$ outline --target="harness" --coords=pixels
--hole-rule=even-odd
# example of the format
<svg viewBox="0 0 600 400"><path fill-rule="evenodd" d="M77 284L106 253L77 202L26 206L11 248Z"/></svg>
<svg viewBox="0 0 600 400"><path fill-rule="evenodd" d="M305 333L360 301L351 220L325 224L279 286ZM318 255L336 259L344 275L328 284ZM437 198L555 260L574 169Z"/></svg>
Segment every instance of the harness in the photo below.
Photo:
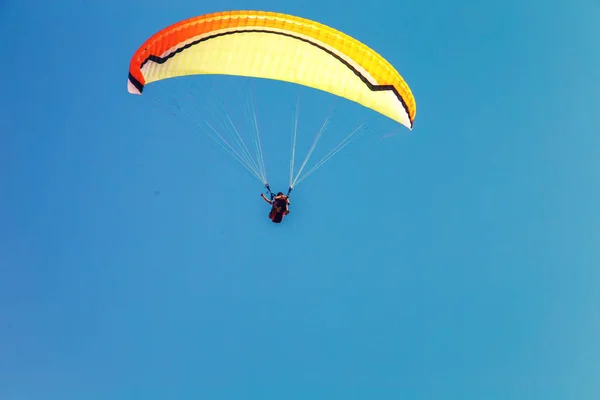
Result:
<svg viewBox="0 0 600 400"><path fill-rule="evenodd" d="M270 196L270 200L273 201L276 196L271 190L271 189L268 183L265 186L267 190L267 194ZM291 188L288 188L288 193L287 191L286 197L290 198L289 197L291 192L292 192L293 188L289 187Z"/></svg>

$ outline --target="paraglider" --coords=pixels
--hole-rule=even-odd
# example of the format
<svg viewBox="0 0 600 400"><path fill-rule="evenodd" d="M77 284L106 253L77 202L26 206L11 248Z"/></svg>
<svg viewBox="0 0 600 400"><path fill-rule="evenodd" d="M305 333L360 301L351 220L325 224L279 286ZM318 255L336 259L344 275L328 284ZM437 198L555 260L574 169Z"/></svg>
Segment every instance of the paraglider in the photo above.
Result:
<svg viewBox="0 0 600 400"><path fill-rule="evenodd" d="M270 196L270 200L261 192L261 196L268 204L273 205L269 213L269 218L272 222L277 223L281 223L284 216L290 214L289 206L291 203L289 200L289 196L291 189L285 196L282 192L278 192L277 195L273 194L268 186L267 186Z"/></svg>
<svg viewBox="0 0 600 400"><path fill-rule="evenodd" d="M410 89L402 77L387 60L361 42L341 32L320 23L295 16L272 12L243 10L212 13L180 21L154 34L134 54L130 63L128 81L128 93L141 95L147 84L175 77L194 75L217 74L269 79L288 82L320 90L349 100L380 113L412 130L416 113L416 103ZM270 192L264 164L253 169L255 175ZM300 172L293 178L294 153L292 153L289 190L286 200L299 181ZM275 213L277 220L288 212L287 202L283 212ZM272 205L276 195L268 199L263 196ZM294 132L294 150L296 137Z"/></svg>

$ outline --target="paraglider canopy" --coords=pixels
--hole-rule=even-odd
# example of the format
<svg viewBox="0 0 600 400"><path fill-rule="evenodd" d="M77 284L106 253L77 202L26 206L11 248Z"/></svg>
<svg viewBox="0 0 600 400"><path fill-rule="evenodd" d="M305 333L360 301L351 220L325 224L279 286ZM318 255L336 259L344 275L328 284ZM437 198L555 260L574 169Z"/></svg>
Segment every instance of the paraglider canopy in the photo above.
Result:
<svg viewBox="0 0 600 400"><path fill-rule="evenodd" d="M171 77L200 74L222 74L272 79L290 82L322 90L350 100L372 109L412 129L416 112L415 100L407 84L391 64L373 50L350 36L317 22L294 16L279 13L258 11L228 11L204 15L182 21L164 29L149 38L135 53L130 63L128 91L134 94L141 94L146 84Z"/></svg>
<svg viewBox="0 0 600 400"><path fill-rule="evenodd" d="M143 43L134 54L129 65L128 92L141 95L147 84L171 78L194 75L224 75L268 79L288 82L320 90L357 103L412 129L416 113L416 102L409 87L394 67L378 53L359 41L331 27L300 17L275 12L242 10L219 12L198 16L178 22L154 34ZM240 134L228 114L227 119L232 126L241 151L236 150L213 125L206 122L212 137L267 188L269 194L274 197L269 187L256 115L254 111L253 116L256 135L256 160L252 160L252 156ZM309 159L329 122L331 111L317 134L295 178L294 171L298 117L297 105L293 135L289 187L286 197L299 184L349 143L364 124L353 130L314 166L302 175Z"/></svg>

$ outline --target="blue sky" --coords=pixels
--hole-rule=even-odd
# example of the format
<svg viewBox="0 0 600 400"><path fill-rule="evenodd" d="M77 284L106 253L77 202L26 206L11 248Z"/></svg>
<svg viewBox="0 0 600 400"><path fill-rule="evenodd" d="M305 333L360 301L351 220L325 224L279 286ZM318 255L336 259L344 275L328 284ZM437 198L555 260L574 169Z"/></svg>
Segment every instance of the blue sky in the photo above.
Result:
<svg viewBox="0 0 600 400"><path fill-rule="evenodd" d="M0 399L316 399L600 399L599 219L597 84L600 78L599 5L591 1L413 2L372 1L351 6L342 1L233 1L225 3L133 1L46 1L29 10L23 2L5 1L0 5L3 93L0 114ZM318 20L358 38L386 57L408 81L418 102L415 129L384 138L396 125L361 107L338 100L328 140L358 121L374 121L378 128L350 145L300 185L292 195L292 212L279 227L267 220L268 206L259 197L262 185L202 133L154 106L160 90L139 97L127 94L126 81L130 56L152 33L178 20L214 11L251 8L284 12ZM271 184L277 191L287 184L290 134L297 87L271 82L255 83ZM307 146L332 103L332 96L301 88L300 139ZM234 105L240 98L231 94L225 101Z"/></svg>

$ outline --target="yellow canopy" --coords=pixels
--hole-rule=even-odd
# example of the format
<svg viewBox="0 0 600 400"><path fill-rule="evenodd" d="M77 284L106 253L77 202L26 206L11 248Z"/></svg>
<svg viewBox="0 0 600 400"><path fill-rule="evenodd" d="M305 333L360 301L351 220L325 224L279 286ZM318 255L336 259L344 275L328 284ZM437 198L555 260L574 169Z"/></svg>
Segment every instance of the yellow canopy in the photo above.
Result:
<svg viewBox="0 0 600 400"><path fill-rule="evenodd" d="M347 35L332 28L313 21L294 16L271 12L253 11L229 11L204 15L179 22L162 30L151 37L136 51L130 63L128 92L139 95L147 83L178 76L201 74L221 74L264 78L290 82L322 90L358 103L374 110L412 129L416 112L416 103L409 87L392 65L370 48Z"/></svg>

